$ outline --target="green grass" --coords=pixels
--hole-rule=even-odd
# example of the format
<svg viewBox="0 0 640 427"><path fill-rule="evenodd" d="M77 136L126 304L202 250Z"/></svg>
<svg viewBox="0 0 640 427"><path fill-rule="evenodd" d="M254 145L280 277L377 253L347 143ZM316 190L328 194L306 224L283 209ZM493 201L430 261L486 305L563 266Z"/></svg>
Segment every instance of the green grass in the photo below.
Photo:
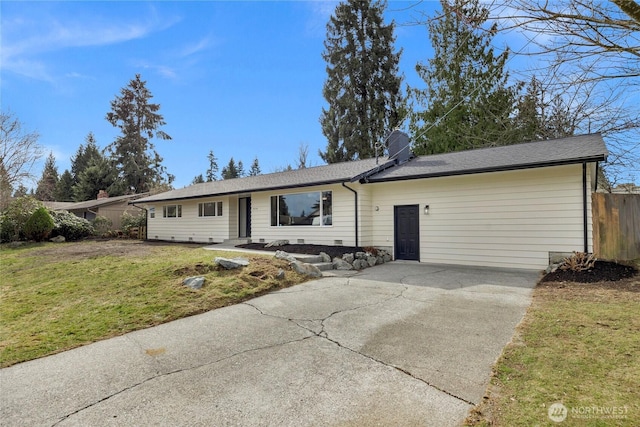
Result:
<svg viewBox="0 0 640 427"><path fill-rule="evenodd" d="M567 284L563 287L538 287L534 292L533 302L519 329L516 339L505 350L496 365L487 398L471 415L467 421L468 425L522 426L552 425L573 426L640 426L640 280L629 280L628 286L619 289L587 285ZM548 416L549 405L561 402L568 410L567 418L559 424L553 422Z"/></svg>
<svg viewBox="0 0 640 427"><path fill-rule="evenodd" d="M212 261L215 256L235 257L242 254L207 251L194 245L154 245L133 241L115 242L86 242L57 244L49 243L28 245L13 249L3 246L0 250L0 366L3 367L62 351L103 339L239 302L273 289L289 286L304 281L303 277L290 270L285 262L270 257L250 256L251 265L239 271L225 271L216 269ZM182 285L183 278L202 274L206 279L205 286L200 290L194 291ZM274 277L280 268L286 271L285 279L279 280Z"/></svg>

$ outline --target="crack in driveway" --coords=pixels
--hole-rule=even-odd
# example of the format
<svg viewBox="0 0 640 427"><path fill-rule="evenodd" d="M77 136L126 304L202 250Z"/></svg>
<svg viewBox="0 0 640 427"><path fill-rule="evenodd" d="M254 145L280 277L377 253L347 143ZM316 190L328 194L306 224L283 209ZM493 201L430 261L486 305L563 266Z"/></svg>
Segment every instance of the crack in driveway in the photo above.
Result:
<svg viewBox="0 0 640 427"><path fill-rule="evenodd" d="M337 340L330 337L325 329L325 322L336 315L377 305L381 305L398 298L401 298L417 302L424 303L424 301L416 300L409 298L404 295L410 286L403 284L403 291L389 297L373 303L368 303L352 307L334 311L323 318L306 319L290 318L268 313L262 310L258 307L248 302L242 303L253 308L262 315L275 318L286 320L293 323L299 327L310 332L315 336L326 340L334 344L340 348L347 350L382 365L393 369L451 397L473 407L477 404L433 384L426 380L415 375L408 370L403 368L376 358L343 344ZM320 322L321 328L319 332L299 323L301 321ZM350 284L348 278L346 284Z"/></svg>
<svg viewBox="0 0 640 427"><path fill-rule="evenodd" d="M198 369L225 361L244 354L287 345L292 343L304 341L315 336L315 334L304 337L259 347L246 349L209 362L197 365L165 372L161 372L134 384L112 393L106 396L69 413L61 417L50 426L53 427L58 425L71 417L110 399L126 392L134 389L151 381L161 378ZM135 344L142 348L137 342ZM158 362L153 362L157 364Z"/></svg>

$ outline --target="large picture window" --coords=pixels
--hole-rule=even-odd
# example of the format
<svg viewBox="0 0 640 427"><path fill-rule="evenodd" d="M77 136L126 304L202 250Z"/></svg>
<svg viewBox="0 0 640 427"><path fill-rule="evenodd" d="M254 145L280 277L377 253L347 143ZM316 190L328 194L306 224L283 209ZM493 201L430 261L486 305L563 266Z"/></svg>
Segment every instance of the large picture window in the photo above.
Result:
<svg viewBox="0 0 640 427"><path fill-rule="evenodd" d="M332 191L325 191L323 192L293 193L276 196L271 196L271 226L297 226L301 225L312 226L327 226L332 225Z"/></svg>
<svg viewBox="0 0 640 427"><path fill-rule="evenodd" d="M182 215L182 205L165 205L167 206L163 206L163 217L166 218L170 218L181 217Z"/></svg>
<svg viewBox="0 0 640 427"><path fill-rule="evenodd" d="M207 202L198 204L198 212L200 217L213 216L222 216L223 208L223 201L217 202Z"/></svg>

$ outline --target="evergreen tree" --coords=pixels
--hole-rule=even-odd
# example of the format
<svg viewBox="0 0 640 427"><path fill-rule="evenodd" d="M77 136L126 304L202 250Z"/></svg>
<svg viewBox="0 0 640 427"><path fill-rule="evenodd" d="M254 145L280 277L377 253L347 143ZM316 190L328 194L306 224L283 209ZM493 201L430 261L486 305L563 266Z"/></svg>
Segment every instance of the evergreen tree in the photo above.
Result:
<svg viewBox="0 0 640 427"><path fill-rule="evenodd" d="M219 168L217 163L217 159L214 153L211 149L207 157L209 161L209 167L206 172L206 178L207 182L215 181L219 178L217 177Z"/></svg>
<svg viewBox="0 0 640 427"><path fill-rule="evenodd" d="M157 184L167 181L171 183L173 177L166 172L166 168L161 164L163 159L155 150L155 146L150 140L155 137L159 139L170 140L170 136L159 128L166 124L162 115L158 113L161 105L150 103L152 95L146 86L146 81L141 80L140 74L136 74L135 78L125 87L121 89L121 95L116 97L111 103L111 112L107 113L106 118L114 127L118 127L122 133L108 148L117 166L120 177L124 180L128 192L139 193L147 191Z"/></svg>
<svg viewBox="0 0 640 427"><path fill-rule="evenodd" d="M113 161L105 158L96 159L83 170L78 177L78 181L73 188L74 201L80 201L95 200L100 190L106 190L110 197L117 196L125 194L126 190L124 181L118 179L118 171Z"/></svg>
<svg viewBox="0 0 640 427"><path fill-rule="evenodd" d="M28 195L28 190L21 182L13 194L13 198L19 198L24 197Z"/></svg>
<svg viewBox="0 0 640 427"><path fill-rule="evenodd" d="M205 181L204 178L202 174L197 175L199 176L194 177L194 178L191 183L193 185L206 182Z"/></svg>
<svg viewBox="0 0 640 427"><path fill-rule="evenodd" d="M508 58L508 50L496 55L491 44L497 29L497 23L487 29L483 27L488 18L488 10L477 0L441 0L442 16L428 22L429 34L435 55L426 64L420 63L415 68L426 84L426 88L410 90L414 103L427 109L420 111L414 111L411 115L410 130L414 144L413 151L417 154L429 154L455 151L480 147L513 143L519 140L510 115L514 112L518 88L507 86L508 75L505 71L505 64Z"/></svg>
<svg viewBox="0 0 640 427"><path fill-rule="evenodd" d="M261 174L261 170L259 164L258 158L256 156L253 161L249 172L248 175L251 176L256 176Z"/></svg>
<svg viewBox="0 0 640 427"><path fill-rule="evenodd" d="M36 193L36 199L43 201L55 201L55 191L59 179L58 174L57 167L55 163L55 158L51 151L49 155L46 159L42 175L37 184Z"/></svg>
<svg viewBox="0 0 640 427"><path fill-rule="evenodd" d="M387 2L376 0L347 0L338 5L328 24L323 58L327 63L327 79L324 84L323 95L328 104L328 109L323 108L320 120L323 133L327 139L326 151L319 153L322 159L329 163L369 158L376 156L376 146L384 141L385 136L402 121L404 114L404 102L400 87L402 79L399 74L398 65L401 51L394 52L394 23L385 25L382 17Z"/></svg>
<svg viewBox="0 0 640 427"><path fill-rule="evenodd" d="M573 111L560 94L554 94L546 89L542 83L534 76L526 87L526 93L520 97L517 107L517 113L515 117L515 123L519 133L519 140L526 141L541 140L559 138L573 135L577 128L577 121L580 110Z"/></svg>
<svg viewBox="0 0 640 427"><path fill-rule="evenodd" d="M89 132L85 138L86 146L81 144L75 154L71 159L71 174L75 184L77 181L79 175L87 166L95 161L104 157L99 148L92 132Z"/></svg>
<svg viewBox="0 0 640 427"><path fill-rule="evenodd" d="M237 170L238 174L237 177L243 177L245 176L245 172L243 162L241 161L240 160L237 164Z"/></svg>
<svg viewBox="0 0 640 427"><path fill-rule="evenodd" d="M73 190L74 182L72 174L69 170L65 170L60 177L56 186L54 196L56 201L66 202L70 202L74 200L73 194Z"/></svg>
<svg viewBox="0 0 640 427"><path fill-rule="evenodd" d="M222 175L222 179L229 179L238 178L240 175L234 159L231 157L227 166L223 167L221 175Z"/></svg>

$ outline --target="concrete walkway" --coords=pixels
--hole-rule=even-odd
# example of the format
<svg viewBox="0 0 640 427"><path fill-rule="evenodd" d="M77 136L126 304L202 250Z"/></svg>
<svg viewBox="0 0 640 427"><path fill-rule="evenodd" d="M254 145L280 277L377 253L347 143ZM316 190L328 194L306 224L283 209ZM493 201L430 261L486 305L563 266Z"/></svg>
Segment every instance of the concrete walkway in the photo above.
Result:
<svg viewBox="0 0 640 427"><path fill-rule="evenodd" d="M239 426L337 426L410 425L459 426L473 405L480 402L488 383L491 366L510 340L530 301L530 294L538 276L536 272L476 269L393 262L347 277L327 277L231 306L0 370L0 418L2 426Z"/></svg>

